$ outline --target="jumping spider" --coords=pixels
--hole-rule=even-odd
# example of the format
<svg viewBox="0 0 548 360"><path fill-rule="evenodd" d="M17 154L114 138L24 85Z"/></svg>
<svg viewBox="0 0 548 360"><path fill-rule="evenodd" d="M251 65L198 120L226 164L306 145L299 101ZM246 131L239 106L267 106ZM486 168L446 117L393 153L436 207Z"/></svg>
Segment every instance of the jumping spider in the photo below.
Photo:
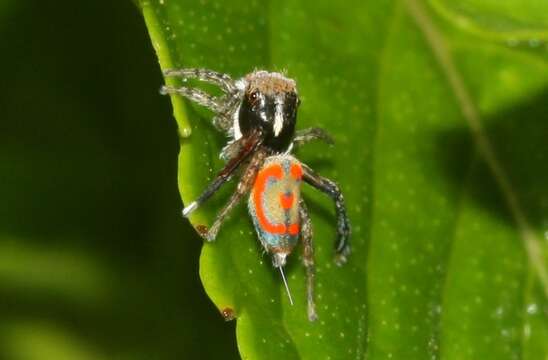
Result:
<svg viewBox="0 0 548 360"><path fill-rule="evenodd" d="M211 227L202 234L207 241L214 241L221 226L229 213L245 195L249 192L248 208L261 244L268 253L272 255L273 266L280 270L291 304L292 301L282 269L300 236L304 245L303 260L307 275L308 318L312 321L317 319L314 300L314 265L312 231L311 223L306 206L300 195L300 186L302 180L334 199L337 218L337 240L335 246L335 260L338 265L343 264L350 252L349 240L350 230L342 193L334 182L317 174L311 169L291 155L291 151L296 147L317 139L332 143L331 139L321 128L310 128L295 132L297 109L300 103L295 81L277 72L255 71L235 81L228 75L205 69L172 69L164 72L165 76L177 76L185 79L196 79L216 85L223 91L222 96L216 97L196 88L163 86L160 93L181 95L215 112L213 124L220 131L228 135L231 139L221 152L220 157L226 161L225 166L197 199L184 208L183 215L187 216L207 200L240 168L244 167L238 186L228 202L220 211Z"/></svg>

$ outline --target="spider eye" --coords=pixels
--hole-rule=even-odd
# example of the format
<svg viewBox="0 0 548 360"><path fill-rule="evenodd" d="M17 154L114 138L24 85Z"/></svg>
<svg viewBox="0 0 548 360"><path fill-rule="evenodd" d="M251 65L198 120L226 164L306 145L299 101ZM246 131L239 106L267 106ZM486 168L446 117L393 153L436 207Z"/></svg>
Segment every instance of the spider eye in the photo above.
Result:
<svg viewBox="0 0 548 360"><path fill-rule="evenodd" d="M252 102L254 102L258 100L259 96L259 92L258 91L254 91L250 93L249 97Z"/></svg>

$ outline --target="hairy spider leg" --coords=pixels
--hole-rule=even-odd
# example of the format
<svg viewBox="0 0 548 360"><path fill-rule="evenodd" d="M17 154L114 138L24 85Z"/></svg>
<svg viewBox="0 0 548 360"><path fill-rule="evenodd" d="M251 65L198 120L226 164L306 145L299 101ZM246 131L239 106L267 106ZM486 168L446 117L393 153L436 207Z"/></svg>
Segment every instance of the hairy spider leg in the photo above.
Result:
<svg viewBox="0 0 548 360"><path fill-rule="evenodd" d="M164 76L174 76L181 77L185 80L191 78L210 83L219 86L225 94L219 97L215 97L198 89L187 87L178 87L164 86L160 89L161 94L178 94L187 97L188 99L208 108L216 114L212 120L215 127L219 130L232 134L233 118L239 107L243 94L242 89L237 86L237 82L227 75L207 69L195 68L188 68L186 69L169 69L164 71Z"/></svg>
<svg viewBox="0 0 548 360"><path fill-rule="evenodd" d="M334 140L326 131L321 128L313 127L314 128L309 128L297 131L296 132L292 143L296 146L300 146L312 141L316 140L320 140L330 145L334 145Z"/></svg>
<svg viewBox="0 0 548 360"><path fill-rule="evenodd" d="M303 263L306 269L307 287L307 307L308 319L312 321L316 320L318 317L316 312L314 296L315 279L315 265L314 258L313 235L312 223L305 203L301 199L299 207L299 211L301 222L301 237L303 244Z"/></svg>
<svg viewBox="0 0 548 360"><path fill-rule="evenodd" d="M184 208L182 214L186 217L212 196L221 186L229 180L231 176L246 159L259 147L262 142L262 135L260 131L255 131L245 138L242 138L243 144L242 148L238 154L234 158L230 159L223 169L219 173L215 179L211 182L197 199Z"/></svg>
<svg viewBox="0 0 548 360"><path fill-rule="evenodd" d="M200 68L187 68L183 69L168 69L163 72L165 76L176 76L185 79L193 78L219 86L222 90L228 93L234 92L236 90L236 86L235 82L229 75L217 72L212 70Z"/></svg>
<svg viewBox="0 0 548 360"><path fill-rule="evenodd" d="M351 229L348 217L347 217L345 204L343 196L337 184L331 180L317 174L306 165L302 164L302 166L304 173L303 177L304 181L319 190L325 193L333 199L335 205L337 220L337 240L335 246L335 250L336 254L335 259L337 265L341 265L345 263L350 252L350 247L349 238L351 233Z"/></svg>
<svg viewBox="0 0 548 360"><path fill-rule="evenodd" d="M174 87L165 85L161 87L160 92L162 95L171 94L176 94L181 95L196 103L205 107L216 113L221 112L224 108L216 97L213 96L198 89L185 87Z"/></svg>
<svg viewBox="0 0 548 360"><path fill-rule="evenodd" d="M225 206L218 213L213 224L205 235L205 239L208 241L214 241L222 224L224 223L229 213L239 202L244 195L247 194L252 187L258 172L263 164L266 155L265 151L260 150L253 155L240 180L235 191Z"/></svg>
<svg viewBox="0 0 548 360"><path fill-rule="evenodd" d="M238 115L238 110L239 110L243 95L243 92L238 91L226 95L221 98L221 100L223 103L223 109L219 112L213 117L213 122L214 126L223 131L227 132L229 136L234 137L234 131L233 126L235 121L234 117Z"/></svg>

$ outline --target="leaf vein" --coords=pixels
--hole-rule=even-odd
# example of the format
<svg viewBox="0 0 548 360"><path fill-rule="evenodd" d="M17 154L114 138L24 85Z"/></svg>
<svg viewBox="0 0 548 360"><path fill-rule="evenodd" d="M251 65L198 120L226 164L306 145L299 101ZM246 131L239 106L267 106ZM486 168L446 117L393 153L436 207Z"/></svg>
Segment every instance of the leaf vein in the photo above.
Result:
<svg viewBox="0 0 548 360"><path fill-rule="evenodd" d="M423 34L442 70L448 81L463 115L470 129L479 152L487 164L495 180L501 191L509 209L516 223L530 262L534 267L543 287L545 295L548 299L548 274L542 260L542 250L540 241L531 226L522 208L517 195L513 188L508 176L501 164L495 152L491 142L484 131L479 113L464 83L462 76L457 69L446 42L441 33L433 23L423 5L416 0L404 0L407 10Z"/></svg>

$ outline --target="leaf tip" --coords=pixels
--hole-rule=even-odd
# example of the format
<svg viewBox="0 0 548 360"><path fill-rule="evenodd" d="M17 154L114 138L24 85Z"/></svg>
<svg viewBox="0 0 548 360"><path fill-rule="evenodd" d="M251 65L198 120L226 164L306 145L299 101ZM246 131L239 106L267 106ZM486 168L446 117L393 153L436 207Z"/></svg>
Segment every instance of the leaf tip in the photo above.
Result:
<svg viewBox="0 0 548 360"><path fill-rule="evenodd" d="M234 309L230 307L225 307L220 311L225 321L231 321L235 319L236 317L236 315Z"/></svg>

